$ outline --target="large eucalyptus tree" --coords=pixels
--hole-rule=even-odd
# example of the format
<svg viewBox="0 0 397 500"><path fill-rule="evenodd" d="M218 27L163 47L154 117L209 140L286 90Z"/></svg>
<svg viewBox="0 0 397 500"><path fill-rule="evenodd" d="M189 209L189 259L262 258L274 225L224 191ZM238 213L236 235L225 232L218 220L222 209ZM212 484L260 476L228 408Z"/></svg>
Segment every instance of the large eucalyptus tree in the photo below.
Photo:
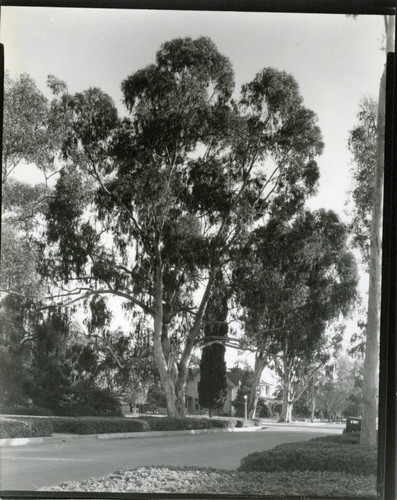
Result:
<svg viewBox="0 0 397 500"><path fill-rule="evenodd" d="M262 69L251 83L243 86L238 100L233 100L234 78L230 61L220 53L210 39L202 37L197 39L176 39L162 45L154 63L128 77L121 85L129 117L121 120L111 99L97 88L71 96L64 93L59 96L59 105L67 104L70 133L62 148L69 165L61 172L47 216L48 223L46 257L41 270L58 287L58 301L83 300L93 305L92 312L103 316L107 297L116 296L124 299L127 310L140 310L152 320L154 357L167 400L168 415L180 417L184 415L186 378L193 351L202 333L202 324L206 307L217 272L229 265L231 251L243 243L251 227L261 219L278 212L293 213L315 189L319 172L314 158L321 153L323 146L315 114L304 107L297 84L292 76L271 68Z"/></svg>

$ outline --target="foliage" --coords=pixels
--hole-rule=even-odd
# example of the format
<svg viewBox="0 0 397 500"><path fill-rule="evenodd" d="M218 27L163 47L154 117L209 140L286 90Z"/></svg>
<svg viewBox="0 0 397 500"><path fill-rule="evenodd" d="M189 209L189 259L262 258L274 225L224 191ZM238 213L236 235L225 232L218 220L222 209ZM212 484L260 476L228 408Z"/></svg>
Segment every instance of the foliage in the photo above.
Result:
<svg viewBox="0 0 397 500"><path fill-rule="evenodd" d="M59 150L60 140L60 130L57 123L50 114L50 105L47 99L38 88L30 76L22 73L16 80L12 80L6 72L4 90L4 129L2 158L3 162L2 183L6 183L9 177L18 165L24 162L28 164L32 163L44 171L53 168L57 147Z"/></svg>
<svg viewBox="0 0 397 500"><path fill-rule="evenodd" d="M266 472L289 471L318 471L341 472L359 475L367 475L376 474L377 466L377 458L376 447L365 447L355 443L351 444L347 439L334 440L318 438L303 442L283 444L266 451L253 453L243 458L239 470L244 471L261 471Z"/></svg>
<svg viewBox="0 0 397 500"><path fill-rule="evenodd" d="M53 416L54 412L47 408L38 407L34 406L9 406L11 407L4 406L0 406L0 414L11 415L46 416Z"/></svg>
<svg viewBox="0 0 397 500"><path fill-rule="evenodd" d="M181 419L166 417L140 417L149 425L149 429L158 431L163 430L180 430L199 429L222 428L231 428L235 427L237 422L236 419L230 418L217 419L215 418L207 419L209 418L193 418L195 417Z"/></svg>
<svg viewBox="0 0 397 500"><path fill-rule="evenodd" d="M160 384L156 384L151 387L148 392L147 397L147 407L150 411L154 412L159 408L166 408L167 404L166 398Z"/></svg>
<svg viewBox="0 0 397 500"><path fill-rule="evenodd" d="M270 355L278 375L283 382L283 411L280 418L289 420L293 404L305 391L311 378L330 356L330 350L340 342L340 331L330 340L325 337L330 323L349 313L358 296L356 290L358 278L356 262L347 244L347 228L333 211L320 210L316 211L302 210L290 220L274 217L265 225L254 230L234 269L238 300L243 308L243 320L247 339L259 351Z"/></svg>
<svg viewBox="0 0 397 500"><path fill-rule="evenodd" d="M45 436L49 436L54 432L52 424L48 419L32 419L26 420L22 419L0 418L0 439L7 438L39 437Z"/></svg>
<svg viewBox="0 0 397 500"><path fill-rule="evenodd" d="M35 419L34 417L21 419L4 419L4 421L13 422L13 424L6 423L7 429L11 429L15 422L15 431L12 431L14 437L27 437L24 435L18 435L19 430L26 434L26 429L31 425L32 429L40 429L40 422L43 422L43 429L48 423L48 427L51 431L49 435L53 432L60 433L87 434L119 433L130 432L165 431L190 430L222 428L226 429L235 427L237 422L236 419L196 418L174 419L176 418L158 417L122 418L112 417L85 417L57 416L44 419ZM23 422L25 426L19 425L19 422ZM38 430L28 432L39 432Z"/></svg>
<svg viewBox="0 0 397 500"><path fill-rule="evenodd" d="M280 497L293 495L297 497L362 497L370 496L376 497L376 476L361 476L344 473L304 471L266 473L209 468L158 466L147 466L126 470L120 470L97 479L91 478L81 482L63 482L56 486L46 487L46 490L56 491L103 492L165 493L203 494L244 495Z"/></svg>
<svg viewBox="0 0 397 500"><path fill-rule="evenodd" d="M102 366L95 352L81 337L70 317L70 312L53 308L39 314L29 303L14 295L9 295L1 302L0 315L0 386L3 405L12 407L19 413L18 407L25 407L28 414L44 408L46 412L58 414L115 415L120 414L120 403L108 389L101 388L100 375L108 366Z"/></svg>
<svg viewBox="0 0 397 500"><path fill-rule="evenodd" d="M245 400L244 396L247 396L247 405L248 407L252 383L253 381L253 371L248 365L243 368L234 367L230 370L240 374L240 384L237 392L236 399L231 402L236 411L236 417L245 417Z"/></svg>
<svg viewBox="0 0 397 500"><path fill-rule="evenodd" d="M83 300L88 304L110 294L124 299L131 311L141 310L153 323L154 356L166 396L169 415L183 416L184 407L183 389L194 345L201 335L203 315L217 272L227 266L231 250L242 243L253 224L269 214L293 214L315 190L319 170L314 159L321 153L323 145L315 114L304 107L297 83L291 75L269 68L260 71L253 81L243 86L238 101L233 101L234 78L231 64L207 37L194 40L189 38L173 40L162 45L154 63L130 76L121 84L129 117L120 120L109 96L94 88L71 96L63 88L53 106L66 107L67 136L62 149L69 165L61 171L47 214L47 246L41 269L42 275L56 283L63 283L60 299Z"/></svg>
<svg viewBox="0 0 397 500"><path fill-rule="evenodd" d="M29 400L32 388L32 373L31 369L32 363L32 355L30 346L26 339L28 335L25 322L25 307L28 306L25 301L18 297L14 296L7 296L0 303L0 396L2 404L6 406L10 406L21 405L25 406L29 405Z"/></svg>
<svg viewBox="0 0 397 500"><path fill-rule="evenodd" d="M142 420L133 418L85 417L58 417L51 419L54 427L54 432L62 433L85 434L119 433L126 432L143 432L149 430L148 425Z"/></svg>
<svg viewBox="0 0 397 500"><path fill-rule="evenodd" d="M325 378L320 382L316 398L317 406L317 410L325 417L332 420L348 416L357 416L359 412L359 406L362 400L362 393L361 389L362 381L362 363L354 362L350 359L346 357L339 357L336 361L333 373L327 378Z"/></svg>
<svg viewBox="0 0 397 500"><path fill-rule="evenodd" d="M341 434L327 435L322 437L314 438L311 441L315 443L321 443L325 442L327 446L328 444L333 443L337 445L340 444L359 444L360 442L359 434L354 432L350 433L345 433Z"/></svg>
<svg viewBox="0 0 397 500"><path fill-rule="evenodd" d="M353 164L351 171L353 177L354 187L351 193L353 205L351 206L353 217L351 227L354 236L353 241L355 245L359 248L364 262L368 264L369 256L370 234L371 227L377 152L377 122L378 104L373 98L367 97L361 100L360 105L360 109L357 116L357 123L353 129L349 132L348 146L353 158Z"/></svg>
<svg viewBox="0 0 397 500"><path fill-rule="evenodd" d="M261 337L257 338L258 333L276 330L273 352L288 338L289 348L298 355L311 355L313 345L320 337L329 321L341 314L348 314L356 298L357 268L354 258L347 245L347 229L334 212L322 210L311 212L304 209L291 222L280 219L271 219L267 225L257 229L253 234L242 255L240 266L235 269L235 281L240 284L240 302L245 308L244 320L248 336L260 346Z"/></svg>
<svg viewBox="0 0 397 500"><path fill-rule="evenodd" d="M91 383L87 382L80 382L70 386L68 390L63 395L56 409L57 414L68 416L118 416L122 415L120 402L110 390L97 387Z"/></svg>

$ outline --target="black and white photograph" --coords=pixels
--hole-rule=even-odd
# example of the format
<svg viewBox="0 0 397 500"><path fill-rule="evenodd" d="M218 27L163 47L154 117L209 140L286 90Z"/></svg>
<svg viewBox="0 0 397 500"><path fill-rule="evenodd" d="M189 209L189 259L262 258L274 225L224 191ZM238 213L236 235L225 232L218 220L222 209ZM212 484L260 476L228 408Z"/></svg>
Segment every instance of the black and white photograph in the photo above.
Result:
<svg viewBox="0 0 397 500"><path fill-rule="evenodd" d="M379 354L381 334L382 238L386 120L387 54L394 51L395 17L391 14L337 14L5 6L1 10L1 42L4 46L4 60L0 304L0 490L46 492L131 493L340 497L375 497L379 492Z"/></svg>

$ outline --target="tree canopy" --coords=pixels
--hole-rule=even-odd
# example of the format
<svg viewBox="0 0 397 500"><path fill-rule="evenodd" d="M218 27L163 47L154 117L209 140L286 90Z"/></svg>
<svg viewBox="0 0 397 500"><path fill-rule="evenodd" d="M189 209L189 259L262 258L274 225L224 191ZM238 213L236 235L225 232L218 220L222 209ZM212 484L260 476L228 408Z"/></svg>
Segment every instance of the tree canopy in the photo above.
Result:
<svg viewBox="0 0 397 500"><path fill-rule="evenodd" d="M234 77L231 63L207 37L177 39L164 43L157 53L155 63L132 74L121 85L129 117L121 119L111 98L96 87L71 95L64 84L53 78L49 82L55 95L51 107L55 116L62 116L62 140L60 148L64 163L46 212L46 241L42 246L41 273L53 286L50 301L59 305L82 301L90 308L94 323L105 325L108 317L106 297L116 296L125 301L125 307L131 311L139 310L152 320L154 356L166 396L169 415L183 416L186 375L194 347L202 332L204 313L217 273L229 265L234 250L243 245L254 225L270 217L288 218L303 206L306 198L315 192L319 174L315 158L322 153L323 145L315 114L304 106L297 82L292 76L272 68L262 69L251 82L243 86L238 98L234 98Z"/></svg>
<svg viewBox="0 0 397 500"><path fill-rule="evenodd" d="M283 389L285 398L283 411L287 411L287 403L291 405L289 413L290 418L293 403L306 388L306 378L320 365L326 361L328 354L325 345L325 333L332 322L349 313L355 301L358 276L356 262L347 245L347 228L334 212L322 210L312 212L303 210L290 220L273 218L265 225L255 230L243 252L235 271L239 300L244 312L243 319L247 339L261 352L270 355L277 372L283 381Z"/></svg>

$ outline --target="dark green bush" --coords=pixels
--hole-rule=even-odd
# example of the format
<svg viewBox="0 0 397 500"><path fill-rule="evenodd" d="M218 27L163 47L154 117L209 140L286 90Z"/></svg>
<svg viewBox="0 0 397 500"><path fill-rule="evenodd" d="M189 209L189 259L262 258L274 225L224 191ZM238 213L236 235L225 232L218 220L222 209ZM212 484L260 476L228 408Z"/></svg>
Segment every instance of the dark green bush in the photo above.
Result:
<svg viewBox="0 0 397 500"><path fill-rule="evenodd" d="M66 417L50 417L41 419L32 417L27 417L23 420L18 418L17 422L25 422L16 427L13 437L25 437L51 435L53 431L57 433L90 434L120 433L131 432L160 431L192 430L197 429L222 428L236 427L236 419L194 418L179 419L175 418L161 417L122 418L106 417ZM30 430L26 430L29 425L34 427ZM50 429L46 428L50 425Z"/></svg>
<svg viewBox="0 0 397 500"><path fill-rule="evenodd" d="M140 419L145 421L148 424L150 431L185 430L219 428L228 428L236 426L236 419L196 418L186 418L182 419L166 417L148 417L140 417Z"/></svg>
<svg viewBox="0 0 397 500"><path fill-rule="evenodd" d="M52 424L49 419L31 419L27 420L18 418L13 419L11 418L0 419L0 438L14 438L37 437L50 436L54 432Z"/></svg>
<svg viewBox="0 0 397 500"><path fill-rule="evenodd" d="M132 418L118 418L96 417L57 417L52 419L54 428L54 432L61 433L90 434L118 433L131 432L143 432L149 430L148 426L143 420Z"/></svg>
<svg viewBox="0 0 397 500"><path fill-rule="evenodd" d="M103 416L101 417L110 416L121 417L122 414L120 401L108 390L99 388L89 382L80 382L75 384L66 391L54 410L57 415L64 416Z"/></svg>
<svg viewBox="0 0 397 500"><path fill-rule="evenodd" d="M322 437L315 438L310 441L311 443L318 444L326 443L326 445L330 445L331 443L340 444L359 444L360 440L360 432L353 432L351 433L339 434L333 435L329 435Z"/></svg>
<svg viewBox="0 0 397 500"><path fill-rule="evenodd" d="M14 407L0 407L0 414L11 415L23 415L51 416L55 414L51 409L40 407L32 406L34 407L20 406Z"/></svg>
<svg viewBox="0 0 397 500"><path fill-rule="evenodd" d="M296 443L285 443L267 451L253 453L243 458L239 470L246 471L280 472L285 471L320 471L343 472L351 474L376 474L377 464L377 455L375 447L364 447L352 441L346 440L346 437L317 438L312 440Z"/></svg>
<svg viewBox="0 0 397 500"><path fill-rule="evenodd" d="M129 418L86 417L56 417L52 419L54 427L54 432L63 433L89 434L104 433L159 431L168 431L198 429L219 428L225 428L234 427L236 423L236 419L222 419L188 418L182 419L163 417L152 417Z"/></svg>

